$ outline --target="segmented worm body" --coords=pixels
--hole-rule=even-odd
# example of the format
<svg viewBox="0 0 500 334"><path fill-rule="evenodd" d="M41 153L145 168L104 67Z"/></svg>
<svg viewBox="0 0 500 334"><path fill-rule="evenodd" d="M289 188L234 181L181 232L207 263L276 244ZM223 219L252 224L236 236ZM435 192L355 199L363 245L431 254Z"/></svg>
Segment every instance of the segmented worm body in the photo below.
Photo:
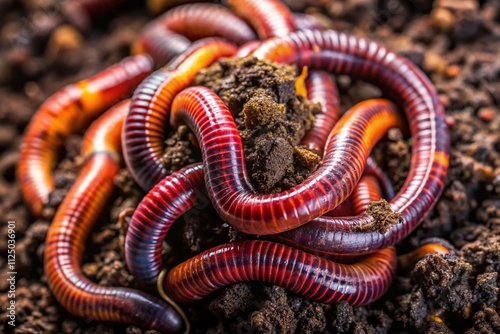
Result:
<svg viewBox="0 0 500 334"><path fill-rule="evenodd" d="M65 87L53 95L41 106L32 119L25 133L17 171L17 176L23 196L33 213L38 216L42 216L43 206L47 203L49 194L55 188L51 172L59 150L67 137L72 134L82 130L91 122L114 103L128 94L152 71L153 65L150 57L143 55L128 58L117 64L90 78Z"/></svg>
<svg viewBox="0 0 500 334"><path fill-rule="evenodd" d="M337 74L347 74L355 78L359 78L375 84L382 88L385 93L399 103L405 111L414 141L411 169L405 183L400 191L391 201L391 208L402 214L402 222L393 226L385 234L377 231L355 230L360 226L369 226L373 221L372 217L359 217L338 219L327 225L320 235L307 235L305 239L319 238L335 245L335 253L369 253L386 247L399 241L410 233L418 224L433 205L442 191L449 160L449 136L446 125L444 111L434 88L425 76L409 61L372 42L334 31L303 31L289 34L287 37L270 39L264 43L253 53L259 58L300 66L308 66L313 69L322 69Z"/></svg>
<svg viewBox="0 0 500 334"><path fill-rule="evenodd" d="M333 127L336 123L339 117L339 94L336 86L332 78L328 73L321 71L311 71L306 80L306 87L308 94L308 99L312 102L321 104L321 113L315 115L316 118L312 128L306 134L302 140L300 145L322 156L327 139L330 134Z"/></svg>
<svg viewBox="0 0 500 334"><path fill-rule="evenodd" d="M176 94L190 85L195 75L202 69L206 67L221 57L231 56L237 51L235 46L219 39L204 39L193 44L188 51L176 58L166 67L155 72L142 83L135 92L132 101L131 109L128 115L124 129L124 150L125 160L129 169L137 182L146 190L150 189L168 174L167 170L162 160L164 146L165 128L168 123L168 118L172 101Z"/></svg>
<svg viewBox="0 0 500 334"><path fill-rule="evenodd" d="M154 58L156 63L160 65L164 64L175 56L187 50L193 41L209 37L221 37L235 44L240 45L253 41L257 38L255 34L248 24L226 8L215 4L196 4L176 7L151 23L145 28L140 38L133 47L133 53L148 53Z"/></svg>
<svg viewBox="0 0 500 334"><path fill-rule="evenodd" d="M287 6L277 0L269 0L265 1L257 0L224 0L223 3L228 5L235 13L249 23L256 31L259 38L263 40L275 36L285 36L296 30L293 15Z"/></svg>
<svg viewBox="0 0 500 334"><path fill-rule="evenodd" d="M187 89L177 95L172 105L171 123L174 127L184 122L191 128L197 137L202 153L205 169L206 186L211 200L222 219L237 229L246 233L264 235L277 233L295 228L333 209L351 193L362 174L369 152L378 139L391 127L404 126L396 108L390 102L383 100L373 100L359 104L338 122L331 134L322 165L306 180L301 184L283 192L274 194L255 194L249 182L245 165L241 141L232 117L227 108L217 96L206 88L198 87Z"/></svg>
<svg viewBox="0 0 500 334"><path fill-rule="evenodd" d="M90 128L83 142L82 155L87 159L81 173L57 212L47 237L45 263L49 284L57 300L72 313L90 319L136 324L166 332L175 332L189 327L178 307L132 289L100 287L85 277L80 269L85 241L113 189L113 179L120 167L122 144L127 168L142 188L149 191L131 218L125 242L126 261L130 270L138 280L149 284L157 282L161 293L181 302L194 301L227 284L256 280L282 286L304 297L326 303L348 300L351 305L364 305L378 299L390 286L396 267L396 255L393 245L408 235L432 207L442 191L449 160L449 138L442 105L429 80L409 61L372 42L334 31L324 31L320 21L308 15L293 15L285 5L275 0L224 0L234 13L214 4L185 5L172 10L148 25L132 52L150 54L158 64L170 63L143 80L153 69L153 62L146 54L132 57L94 77L63 88L42 105L27 129L17 172L23 194L35 214L40 215L54 186L51 174L57 151L68 136L83 129L103 112L142 82L131 100L118 104ZM257 194L249 181L245 165L242 142L231 114L219 97L205 87L190 87L196 74L221 57L250 55L259 58L310 69L306 87L309 99L323 105L314 125L300 143L324 158L319 168L304 182L288 190L273 194ZM204 185L219 216L238 230L250 234L271 235L289 246L263 240L236 242L215 247L196 256L166 273L161 262L162 241L175 220L195 205ZM388 178L369 155L372 148L389 128L406 126L395 105L386 100L378 99L361 102L340 118L338 90L329 74L344 74L376 84L405 111L413 141L411 169L405 183L396 195ZM192 165L170 174L162 159L168 117L173 128L186 123L196 135L203 157L203 164ZM401 221L381 232L371 227L377 224L365 211L371 201L380 199L382 191L391 200L390 208L401 215ZM448 247L435 243L423 247L401 259L403 266L411 265L427 253L448 253ZM124 0L96 1L90 0L77 5L91 15L120 5ZM149 0L148 4L155 12L166 6L192 1ZM317 257L303 250L330 258ZM332 258L350 263L332 262Z"/></svg>
<svg viewBox="0 0 500 334"><path fill-rule="evenodd" d="M165 291L170 297L179 302L186 302L197 300L226 285L238 282L259 281L281 286L306 298L325 303L344 301L356 306L366 304L377 299L383 295L391 284L396 262L396 256L394 247L390 247L366 257L355 264L339 264L323 258L312 255L288 246L265 241L243 241L218 246L204 252L173 268L160 281Z"/></svg>
<svg viewBox="0 0 500 334"><path fill-rule="evenodd" d="M97 220L109 197L113 188L113 180L120 168L121 144L120 138L124 120L131 101L127 100L118 104L95 123L87 133L83 144L82 153L86 160L82 171L61 205L47 234L45 256L45 269L52 292L58 301L73 314L88 319L143 325L168 333L181 331L184 326L181 316L170 306L164 302L142 292L126 288L104 287L97 285L84 276L80 268L86 239L93 225Z"/></svg>
<svg viewBox="0 0 500 334"><path fill-rule="evenodd" d="M147 284L155 283L163 267L161 255L162 243L172 224L183 214L193 207L197 202L197 196L203 189L204 184L202 164L195 164L173 173L162 180L145 196L134 213L129 224L125 241L125 251L127 266L136 279Z"/></svg>

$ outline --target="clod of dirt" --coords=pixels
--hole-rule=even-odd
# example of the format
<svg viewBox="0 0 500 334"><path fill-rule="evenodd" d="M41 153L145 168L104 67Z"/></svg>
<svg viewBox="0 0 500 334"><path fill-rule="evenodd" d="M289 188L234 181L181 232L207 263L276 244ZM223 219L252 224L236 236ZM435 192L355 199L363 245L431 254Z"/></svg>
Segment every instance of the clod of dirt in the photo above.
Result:
<svg viewBox="0 0 500 334"><path fill-rule="evenodd" d="M397 224L401 222L402 218L401 213L393 211L388 203L384 198L378 201L374 201L370 202L366 210L366 214L373 217L374 221L370 224L366 226L359 227L364 230L375 230L381 233L385 233L390 227Z"/></svg>
<svg viewBox="0 0 500 334"><path fill-rule="evenodd" d="M198 161L201 161L201 156L198 148L196 148L193 144L195 140L193 135L185 125L180 125L177 130L170 135L170 137L165 140L165 148L163 156L163 162L168 174L178 170L185 166Z"/></svg>
<svg viewBox="0 0 500 334"><path fill-rule="evenodd" d="M296 69L290 66L259 60L253 57L240 59L225 59L200 72L195 80L196 84L204 85L216 92L227 105L234 117L243 141L246 166L256 191L260 193L270 193L283 191L301 183L318 165L320 158L311 152L307 153L298 146L303 136L312 126L315 114L320 112L320 106L312 103L296 93L295 88Z"/></svg>

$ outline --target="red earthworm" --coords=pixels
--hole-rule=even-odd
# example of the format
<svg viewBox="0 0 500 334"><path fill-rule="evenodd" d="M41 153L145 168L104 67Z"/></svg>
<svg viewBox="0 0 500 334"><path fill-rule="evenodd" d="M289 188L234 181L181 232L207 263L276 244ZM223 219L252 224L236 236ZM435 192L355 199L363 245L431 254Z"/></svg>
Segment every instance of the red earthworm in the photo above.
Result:
<svg viewBox="0 0 500 334"><path fill-rule="evenodd" d="M130 223L126 238L126 258L129 269L137 279L149 283L153 283L162 268L161 259L161 244L172 223L197 202L195 196L203 186L203 171L199 163L197 166L183 169L163 179L150 191L137 208ZM243 163L241 143L237 130L230 112L220 99L207 88L199 87L186 89L177 95L172 106L172 120L182 116L189 118L187 122L197 135L203 155L205 170L211 177L204 177L208 183L209 194L213 199L212 189L234 189L230 179L232 174L246 174ZM344 121L339 123L350 136L354 133L367 143L383 134L384 128L371 129L369 121L382 121L386 126L397 125L402 122L393 106L384 100L373 100L353 108ZM294 206L293 195L298 196L310 187L312 182L321 182L321 176L330 174L337 166L337 159L327 159L320 168L320 174L285 194L280 194L277 198ZM340 135L333 137L328 152L339 150L338 154L346 161L352 147L356 147L357 143ZM258 206L259 201L272 201L273 195L262 195L246 194L248 187L243 192L248 199L250 207L258 208L264 216L268 213ZM373 138L366 138L363 134L371 131ZM358 151L368 153L362 143ZM252 232L264 230L257 225ZM236 226L247 231L248 227ZM335 130L331 133L339 133L341 130ZM291 216L285 211L284 217ZM214 178L222 183L213 182ZM363 125L356 125L357 120ZM355 163L345 162L351 166Z"/></svg>
<svg viewBox="0 0 500 334"><path fill-rule="evenodd" d="M220 217L237 229L245 233L265 235L277 233L298 227L331 210L343 201L352 191L361 176L368 155L375 142L391 127L403 126L403 122L394 106L386 100L372 100L357 105L339 121L331 134L322 165L302 184L280 193L272 194L255 194L249 182L245 165L241 141L233 119L227 107L214 93L203 87L187 88L177 95L172 104L171 123L174 127L185 122L195 133L202 152L205 169L205 179L210 198Z"/></svg>
<svg viewBox="0 0 500 334"><path fill-rule="evenodd" d="M301 141L300 145L322 156L326 141L339 117L339 94L336 86L332 78L328 73L321 71L311 71L306 80L306 87L309 101L321 104L321 113L317 114L313 127L309 130Z"/></svg>
<svg viewBox="0 0 500 334"><path fill-rule="evenodd" d="M125 255L128 268L137 280L149 284L156 282L158 276L163 268L161 255L162 243L170 227L179 217L196 204L197 200L196 195L202 191L204 185L202 164L198 163L184 168L171 174L159 182L143 199L135 211L129 223L125 241Z"/></svg>
<svg viewBox="0 0 500 334"><path fill-rule="evenodd" d="M376 178L372 176L368 175L363 175L358 184L351 195L352 199L353 210L355 215L360 215L364 213L370 202L377 201L381 199L381 190L378 183Z"/></svg>
<svg viewBox="0 0 500 334"><path fill-rule="evenodd" d="M99 286L85 277L80 268L84 251L85 241L93 225L97 220L113 189L114 179L120 168L121 146L120 137L125 117L131 101L127 100L117 105L93 124L87 133L83 142L82 153L87 160L77 180L66 196L57 213L47 235L45 254L45 269L51 291L59 302L70 312L86 319L134 324L170 333L181 331L184 326L182 318L175 309L159 299L138 291L126 288L108 287Z"/></svg>
<svg viewBox="0 0 500 334"><path fill-rule="evenodd" d="M398 263L402 269L407 270L413 268L417 262L424 258L427 254L438 254L445 255L450 254L453 250L453 246L445 244L441 242L433 242L431 241L422 245L416 249L408 253L398 256Z"/></svg>
<svg viewBox="0 0 500 334"><path fill-rule="evenodd" d="M291 32L296 31L295 27L293 15L287 6L277 0L224 0L222 4L227 4L234 12L252 25L256 31L260 39L264 40L270 37L279 36L285 36Z"/></svg>
<svg viewBox="0 0 500 334"><path fill-rule="evenodd" d="M352 214L359 215L364 213L370 202L380 200L381 196L381 190L376 177L369 175L365 173L360 180L350 197L335 209L328 214L323 215L324 220L328 217L338 217L351 216ZM307 224L294 230L271 236L271 238L278 241L310 253L343 263L353 263L363 256L362 255L352 254L336 254L329 251L330 247L321 239L311 240L307 243L297 242L296 238L296 234L305 234L314 235L314 225ZM335 212L342 206L350 208L350 212Z"/></svg>
<svg viewBox="0 0 500 334"><path fill-rule="evenodd" d="M28 205L35 215L42 216L43 207L47 202L49 194L54 188L51 170L56 160L57 153L66 138L71 134L82 130L94 119L110 106L125 95L129 94L153 69L152 60L147 56L142 55L128 58L94 76L63 88L50 97L38 110L32 119L25 133L17 171L17 175L23 195Z"/></svg>
<svg viewBox="0 0 500 334"><path fill-rule="evenodd" d="M237 57L241 57L241 58L245 57L249 55L259 47L261 43L261 41L259 41L255 40L244 44L240 47L238 49L235 55Z"/></svg>
<svg viewBox="0 0 500 334"><path fill-rule="evenodd" d="M345 301L354 306L365 305L381 297L390 286L396 267L396 256L394 247L390 247L366 257L354 264L341 264L283 245L266 241L243 241L220 245L204 252L184 262L170 270L166 275L164 270L159 278L159 287L162 295L166 294L178 302L190 302L201 298L226 285L238 282L259 281L280 286L306 298L325 303Z"/></svg>
<svg viewBox="0 0 500 334"><path fill-rule="evenodd" d="M371 156L367 160L364 173L375 177L379 183L379 185L382 189L386 199L391 200L395 196L395 192L391 181L388 177L378 165L375 160Z"/></svg>
<svg viewBox="0 0 500 334"><path fill-rule="evenodd" d="M158 64L163 64L175 56L183 52L191 45L191 41L195 41L203 38L212 37L221 37L240 46L257 38L252 29L241 19L226 8L215 4L196 4L176 7L155 20L147 26L139 39L134 45L132 49L134 54L143 53L147 53L151 55Z"/></svg>
<svg viewBox="0 0 500 334"><path fill-rule="evenodd" d="M306 89L308 93L308 99L313 102L321 104L322 112L317 115L313 127L309 130L301 141L300 145L322 156L325 144L332 129L340 116L339 109L339 96L337 88L332 78L328 73L321 71L311 71L306 80ZM374 159L370 157L366 161L365 172L376 177L382 186L386 197L390 199L394 196L394 190L390 181L387 176L378 166Z"/></svg>
<svg viewBox="0 0 500 334"><path fill-rule="evenodd" d="M197 72L206 67L219 58L233 55L236 51L235 46L219 39L204 39L193 44L188 51L176 58L167 66L155 72L145 80L134 93L131 109L126 121L123 138L125 160L129 169L137 182L146 190L150 189L168 174L162 159L164 147L164 140L165 128L170 110L171 103L175 95L190 84Z"/></svg>
<svg viewBox="0 0 500 334"><path fill-rule="evenodd" d="M73 0L69 1L65 1L63 6L69 6L71 10L77 10L80 14L83 12L92 17L105 14L110 12L119 6L125 3L127 0Z"/></svg>
<svg viewBox="0 0 500 334"><path fill-rule="evenodd" d="M415 67L411 62L375 43L339 32L329 31L305 31L293 33L281 38L274 38L264 42L253 54L260 58L295 65L299 67L308 66L313 69L323 69L335 74L346 74L378 85L389 96L393 97L403 108L406 113L413 139L412 164L407 180L399 192L391 201L391 208L402 215L401 223L394 225L385 233L370 230L355 228L361 226L371 226L374 218L369 216L337 219L324 226L321 235L305 236L306 239L317 238L334 245L336 253L367 253L382 249L406 237L418 224L435 203L443 188L449 161L449 134L445 119L444 109L432 85L422 72Z"/></svg>

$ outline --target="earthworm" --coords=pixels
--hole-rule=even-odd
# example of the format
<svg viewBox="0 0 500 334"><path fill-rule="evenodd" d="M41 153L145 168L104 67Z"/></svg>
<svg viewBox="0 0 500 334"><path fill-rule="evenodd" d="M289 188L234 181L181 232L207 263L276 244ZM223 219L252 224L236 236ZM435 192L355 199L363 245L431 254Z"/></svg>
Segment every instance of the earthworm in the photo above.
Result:
<svg viewBox="0 0 500 334"><path fill-rule="evenodd" d="M370 202L380 200L381 196L381 190L376 177L365 173L360 180L353 192L349 198L327 214L323 215L324 219L329 219L326 217L343 217L352 216L352 214L359 215L364 213ZM307 224L294 230L279 234L273 235L270 237L275 240L316 255L343 263L353 263L363 256L356 254L336 254L329 251L329 245L325 244L325 241L321 239L311 240L308 244L295 241L295 231L300 231L299 234L302 233L314 235L314 231L307 231L311 224ZM343 212L338 209L344 207Z"/></svg>
<svg viewBox="0 0 500 334"><path fill-rule="evenodd" d="M354 190L351 196L352 200L352 204L355 215L360 215L364 213L370 202L377 201L381 199L381 190L378 183L376 178L372 176L368 175L363 175L360 180L360 181Z"/></svg>
<svg viewBox="0 0 500 334"><path fill-rule="evenodd" d="M414 250L408 253L398 256L398 263L402 270L407 270L413 268L417 262L424 258L427 254L439 254L443 255L450 254L455 250L453 246L447 242L441 239L435 238L431 238L423 241L425 242Z"/></svg>
<svg viewBox="0 0 500 334"><path fill-rule="evenodd" d="M164 178L145 196L135 211L130 221L125 240L125 254L127 265L130 271L137 280L149 284L156 282L158 276L163 268L161 255L162 243L171 225L183 214L196 204L197 200L196 196L202 191L204 184L202 163L198 163L181 169Z"/></svg>
<svg viewBox="0 0 500 334"><path fill-rule="evenodd" d="M88 15L92 17L95 16L104 14L109 12L113 10L127 1L125 0L71 0L73 1L68 1L63 4L66 5L71 6L71 9L76 9L80 11L84 11Z"/></svg>
<svg viewBox="0 0 500 334"><path fill-rule="evenodd" d="M176 266L166 274L163 271L159 278L159 287L163 288L163 293L178 302L188 302L197 300L226 285L238 282L258 281L278 285L303 297L324 303L345 301L354 306L365 305L381 297L390 286L396 267L396 254L393 246L366 257L354 264L340 264L281 244L265 241L243 241L216 246Z"/></svg>
<svg viewBox="0 0 500 334"><path fill-rule="evenodd" d="M261 40L276 36L284 36L296 30L294 22L294 18L289 8L278 0L224 0L223 4L227 5L239 16L249 23L256 30L257 34Z"/></svg>
<svg viewBox="0 0 500 334"><path fill-rule="evenodd" d="M215 39L204 39L194 43L188 50L176 58L167 66L155 72L142 82L133 95L131 109L127 118L123 133L124 156L128 167L135 179L143 189L149 190L168 174L162 159L164 147L164 135L172 100L176 94L189 85L198 72L209 65L220 57L232 56L236 51L236 47L222 40Z"/></svg>
<svg viewBox="0 0 500 334"><path fill-rule="evenodd" d="M195 134L201 149L204 164L206 185L211 201L221 218L237 229L245 233L264 235L277 233L295 228L333 209L350 194L361 176L369 152L375 143L390 127L403 126L403 121L394 106L386 100L372 100L358 104L338 122L331 134L322 165L307 179L301 184L283 192L274 194L255 194L249 182L244 160L241 140L231 115L227 107L214 93L203 87L186 89L177 95L172 104L171 125L175 127L184 122Z"/></svg>
<svg viewBox="0 0 500 334"><path fill-rule="evenodd" d="M38 216L43 216L43 206L47 203L49 194L55 188L51 172L52 167L55 163L58 151L68 136L84 129L87 125L115 102L131 92L153 69L153 62L148 56L140 55L138 56L130 57L92 77L64 87L53 95L41 106L33 117L25 133L17 170L17 175L22 193L28 205L34 214Z"/></svg>
<svg viewBox="0 0 500 334"><path fill-rule="evenodd" d="M133 45L133 54L144 53L148 53L154 58L156 63L162 65L175 56L185 51L191 44L191 42L204 38L211 37L221 37L240 46L257 38L252 29L241 19L226 8L222 6L214 4L196 4L192 5L185 5L174 8L147 25L138 41Z"/></svg>
<svg viewBox="0 0 500 334"><path fill-rule="evenodd" d="M201 163L174 173L160 181L146 196L136 210L131 220L126 237L126 259L129 269L138 280L148 283L153 283L162 269L161 256L161 248L162 242L173 222L196 203L196 195L203 187L203 171ZM204 169L210 177L205 176L210 194L212 189L232 189L230 174L246 173L241 161L242 157L241 140L233 120L227 108L217 96L207 88L200 87L186 89L177 95L172 106L172 120L181 116L190 119L186 122L194 130L203 153ZM402 122L396 110L389 102L382 100L372 100L372 102L361 104L353 109L346 118L352 117L352 121L344 121L341 126L345 125L344 133L355 133L370 143L373 139L362 135L364 131L371 131L371 127L357 126L356 122L367 125L372 121L383 121L386 126L397 125ZM338 149L347 154L358 143L346 141L341 135L334 138L328 152ZM273 195L255 195L243 193L251 203L255 202L255 209L260 201L264 201ZM300 190L291 190L289 195L280 196L285 205L295 205L292 196L300 194ZM336 162L325 162L321 168L325 169L321 175L326 175L337 166ZM384 129L380 128L372 131L372 137L380 136ZM214 184L213 178L228 184ZM303 185L306 190L311 186L307 183ZM359 151L364 152L362 147Z"/></svg>
<svg viewBox="0 0 500 334"><path fill-rule="evenodd" d="M311 71L306 80L306 86L308 98L311 102L321 104L321 113L315 115L316 118L312 128L306 134L302 140L300 145L322 156L326 141L334 125L340 116L339 111L339 94L336 86L332 78L328 73L321 71Z"/></svg>
<svg viewBox="0 0 500 334"><path fill-rule="evenodd" d="M86 161L80 174L59 208L47 235L45 254L45 270L51 290L58 301L70 312L86 319L134 324L170 333L177 332L185 328L182 316L178 314L176 309L157 298L148 295L142 292L126 288L108 287L99 286L85 277L80 268L84 251L85 241L92 227L98 218L113 189L113 179L120 169L121 145L120 137L124 120L130 104L130 100L125 100L114 107L95 122L88 131L83 142L82 154Z"/></svg>
<svg viewBox="0 0 500 334"><path fill-rule="evenodd" d="M163 274L159 276L159 284L168 296L179 302L186 302L199 299L219 288L232 283L255 280L282 286L306 298L328 303L345 300L354 305L365 305L378 299L389 287L396 268L395 249L391 247L362 259L351 257L342 261L358 261L349 265L336 263L283 245L262 241L246 241L216 247L202 253L172 269L167 275ZM363 176L353 195L357 208L364 211L368 203L365 199L376 200L381 195L375 177Z"/></svg>
<svg viewBox="0 0 500 334"><path fill-rule="evenodd" d="M401 105L406 114L413 139L412 162L409 174L403 186L390 203L391 208L402 215L401 222L392 226L384 234L378 231L359 228L373 226L373 217L367 216L337 219L322 227L321 234L304 236L304 240L319 239L324 240L333 245L335 253L369 253L386 247L404 238L417 226L424 216L432 207L442 191L449 161L449 135L443 107L433 86L423 73L408 60L375 43L339 32L329 30L325 31L300 31L281 38L273 38L264 42L253 54L259 58L289 64L293 64L299 67L308 66L312 69L322 69L334 74L347 74L354 78L365 80L379 86L386 93ZM229 216L226 212L228 207L223 208L215 201L223 217ZM230 215L229 220L236 219L236 215Z"/></svg>
<svg viewBox="0 0 500 334"><path fill-rule="evenodd" d="M246 43L239 47L235 55L237 57L243 58L253 53L261 43L261 41L255 40L256 41L251 41L247 43Z"/></svg>

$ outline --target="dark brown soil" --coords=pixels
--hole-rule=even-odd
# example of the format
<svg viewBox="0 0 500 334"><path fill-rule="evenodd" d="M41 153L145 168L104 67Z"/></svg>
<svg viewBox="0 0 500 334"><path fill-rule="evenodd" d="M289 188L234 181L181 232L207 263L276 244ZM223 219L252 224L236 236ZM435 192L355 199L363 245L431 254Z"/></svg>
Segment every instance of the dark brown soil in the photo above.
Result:
<svg viewBox="0 0 500 334"><path fill-rule="evenodd" d="M421 226L397 247L400 254L411 251L428 237L442 237L458 249L453 255L428 255L409 271L400 271L387 295L370 306L353 308L345 303L325 305L307 301L276 287L253 283L230 286L198 303L184 306L197 333L315 333L500 333L500 116L500 64L497 51L500 47L500 2L493 0L436 1L424 0L391 1L383 0L329 1L325 0L289 1L295 8L318 16L333 28L379 41L413 60L434 82L446 107L452 140L450 167L443 195ZM0 4L0 66L0 231L0 333L143 333L139 328L91 321L72 316L59 306L50 293L43 271L44 240L50 222L34 219L24 206L14 175L22 133L39 104L63 85L86 77L126 56L128 47L149 17L139 2L132 2L112 15L95 21L90 29L76 29L72 21L56 10L47 10L49 1L27 0L20 2L8 0ZM250 172L263 191L278 191L299 182L317 161L295 147L303 133L289 130L299 122L304 130L310 127L315 108L290 93L296 69L278 76L273 64L255 77L267 78L257 84L264 92L239 81L240 92L228 90L228 101L232 111L243 110L242 100L253 99L237 122L244 139L263 152L270 152L278 146L282 164L296 171L276 171L264 155L245 158L260 168ZM117 190L88 241L83 270L93 280L107 286L136 286L124 263L123 240L130 208L134 208L143 195L125 170L116 178ZM203 209L191 213L175 224L164 245L165 264L169 267L215 244L247 237L234 231L215 217L207 201ZM410 165L411 138L406 138L398 131L393 131L375 148L374 155L398 189L403 183ZM69 140L56 174L58 190L51 197L54 210L75 178L81 164L78 158L80 134ZM7 324L7 220L16 220L16 328ZM376 87L342 77L337 78L343 110L364 99L381 95ZM165 158L173 168L192 161L177 152L196 152L188 133L180 130L169 138ZM212 72L225 77L231 67L250 72L256 62L249 58L236 65L226 62ZM256 125L259 130L277 127L272 139L262 140L246 127ZM281 110L281 104L294 113L268 114L268 109ZM47 19L42 27L31 25L35 17ZM266 165L274 172L257 173ZM226 78L219 85L229 85Z"/></svg>

